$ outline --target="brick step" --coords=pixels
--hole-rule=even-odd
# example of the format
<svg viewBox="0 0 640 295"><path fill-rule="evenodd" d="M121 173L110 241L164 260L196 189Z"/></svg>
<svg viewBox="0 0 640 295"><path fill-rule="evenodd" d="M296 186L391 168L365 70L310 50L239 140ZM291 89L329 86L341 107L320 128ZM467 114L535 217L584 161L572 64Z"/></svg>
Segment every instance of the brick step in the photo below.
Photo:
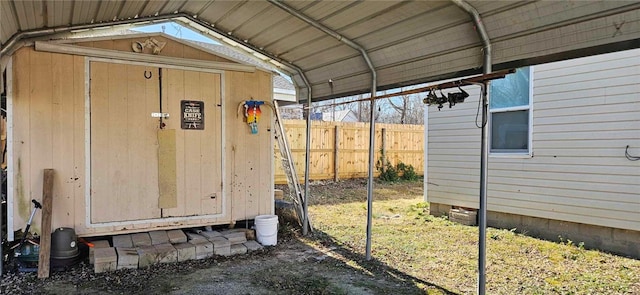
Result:
<svg viewBox="0 0 640 295"><path fill-rule="evenodd" d="M221 256L240 255L264 249L255 239L255 231L248 229L235 229L219 231L201 231L197 232L178 230L162 231L164 230L112 236L111 245L108 240L93 241L94 247L90 248L90 261L93 265L96 273L128 268L144 268L155 264L180 262L189 260L204 259L215 256Z"/></svg>

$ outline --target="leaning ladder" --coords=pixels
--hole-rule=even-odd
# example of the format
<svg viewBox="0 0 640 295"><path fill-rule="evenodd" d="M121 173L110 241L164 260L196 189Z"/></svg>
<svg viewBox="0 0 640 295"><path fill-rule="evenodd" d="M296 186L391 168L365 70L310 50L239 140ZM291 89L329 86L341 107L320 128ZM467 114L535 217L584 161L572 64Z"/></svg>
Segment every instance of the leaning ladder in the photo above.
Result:
<svg viewBox="0 0 640 295"><path fill-rule="evenodd" d="M286 175L289 188L289 191L295 193L292 197L295 207L296 212L298 217L298 221L301 226L304 226L305 217L310 230L313 231L309 217L304 215L303 205L306 200L303 196L303 194L297 175L287 137L282 123L278 104L276 100L273 101L274 108L276 129L275 127L275 133L278 143L281 156L281 164Z"/></svg>

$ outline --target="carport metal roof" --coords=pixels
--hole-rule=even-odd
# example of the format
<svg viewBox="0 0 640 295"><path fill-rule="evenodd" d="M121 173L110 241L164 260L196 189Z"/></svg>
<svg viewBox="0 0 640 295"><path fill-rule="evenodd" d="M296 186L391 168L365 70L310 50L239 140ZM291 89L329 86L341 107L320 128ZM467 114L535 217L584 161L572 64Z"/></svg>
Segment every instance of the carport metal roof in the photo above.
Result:
<svg viewBox="0 0 640 295"><path fill-rule="evenodd" d="M12 46L32 37L57 38L68 36L71 31L107 26L160 21L172 19L234 46L243 47L291 74L298 89L298 99L307 99L307 89L303 79L303 74L311 85L313 101L371 92L371 72L360 51L346 44L345 40L351 41L365 51L377 73L378 90L382 90L481 72L483 60L482 44L470 15L451 1L276 1L126 0L98 1L69 0L2 0L0 4L0 40L3 54L9 53ZM640 47L640 2L633 0L611 1L497 1L467 0L479 13L492 44L493 68L497 70L512 67ZM334 32L330 34L304 21L297 13Z"/></svg>

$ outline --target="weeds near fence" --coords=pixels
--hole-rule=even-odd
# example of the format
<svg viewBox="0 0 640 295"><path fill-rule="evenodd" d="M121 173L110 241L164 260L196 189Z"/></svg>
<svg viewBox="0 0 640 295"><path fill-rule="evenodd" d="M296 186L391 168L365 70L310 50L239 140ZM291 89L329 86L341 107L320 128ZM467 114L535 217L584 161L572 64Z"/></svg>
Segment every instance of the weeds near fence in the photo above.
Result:
<svg viewBox="0 0 640 295"><path fill-rule="evenodd" d="M400 180L407 181L416 181L420 179L419 175L415 171L413 165L408 165L400 161L394 166L387 160L383 150L381 150L381 155L376 164L376 169L381 173L378 177L380 181L387 182L395 182Z"/></svg>

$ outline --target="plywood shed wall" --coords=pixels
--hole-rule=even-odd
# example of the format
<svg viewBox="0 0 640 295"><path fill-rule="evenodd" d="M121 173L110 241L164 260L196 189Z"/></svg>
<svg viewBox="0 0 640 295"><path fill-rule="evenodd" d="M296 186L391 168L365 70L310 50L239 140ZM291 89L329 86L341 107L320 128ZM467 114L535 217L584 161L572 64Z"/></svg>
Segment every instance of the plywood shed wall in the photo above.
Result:
<svg viewBox="0 0 640 295"><path fill-rule="evenodd" d="M13 230L23 229L32 209L31 199L41 199L43 168L55 169L52 227L73 227L80 236L88 236L193 226L233 223L238 220L253 219L256 215L273 213L273 173L272 112L263 106L258 134L251 134L248 126L236 112L240 103L253 97L257 100L272 100L271 74L265 71L243 72L213 69L206 71L162 66L162 62L147 64L98 59L83 56L35 51L33 47L24 47L12 56L12 88L10 92L10 197L12 205L7 215ZM159 56L226 62L231 61L160 35L153 38L167 43ZM181 100L202 100L205 105L204 121L206 134L195 130L182 130L180 124ZM147 203L142 200L142 194L162 195L154 181L163 184L163 173L175 176L168 190L177 190L177 196L167 204L157 199ZM131 52L131 43L145 39L132 39L85 41L76 45ZM163 111L170 113L165 129L159 132L158 118L150 117L161 91ZM161 87L146 76L163 74ZM39 214L35 216L32 227L33 232L39 232ZM101 202L93 199L103 189ZM166 155L176 156L172 166ZM145 142L153 146L141 148ZM113 217L128 214L120 219Z"/></svg>

